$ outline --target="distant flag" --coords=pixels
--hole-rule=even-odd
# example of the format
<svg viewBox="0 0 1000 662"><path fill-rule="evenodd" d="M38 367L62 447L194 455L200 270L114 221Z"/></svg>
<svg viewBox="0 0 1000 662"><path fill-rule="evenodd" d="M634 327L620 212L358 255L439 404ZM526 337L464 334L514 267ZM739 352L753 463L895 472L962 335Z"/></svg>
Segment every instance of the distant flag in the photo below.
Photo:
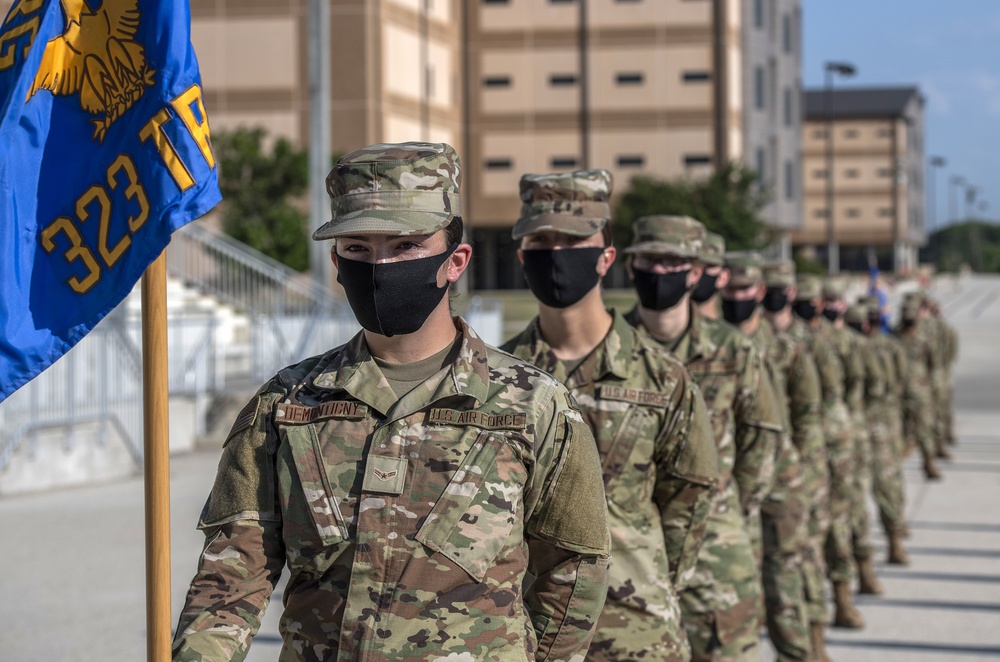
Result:
<svg viewBox="0 0 1000 662"><path fill-rule="evenodd" d="M197 62L190 40L190 12L187 0L16 0L0 28L0 285L0 402L67 352L128 294L145 269L166 248L172 232L210 210L220 201L215 160L212 151Z"/></svg>

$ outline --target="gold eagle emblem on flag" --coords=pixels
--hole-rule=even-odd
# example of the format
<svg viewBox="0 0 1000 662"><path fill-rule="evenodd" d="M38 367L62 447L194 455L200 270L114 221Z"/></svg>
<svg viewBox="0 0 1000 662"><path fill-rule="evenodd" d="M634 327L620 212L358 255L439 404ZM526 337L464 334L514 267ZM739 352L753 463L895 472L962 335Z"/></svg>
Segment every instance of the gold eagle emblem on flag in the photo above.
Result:
<svg viewBox="0 0 1000 662"><path fill-rule="evenodd" d="M39 90L48 90L55 95L65 96L79 94L81 107L88 112L101 116L91 121L94 125L94 138L102 142L109 127L136 103L147 87L153 85L155 72L147 65L144 47L135 39L140 19L137 0L104 0L99 9L91 11L84 0L60 0L65 19L65 33L47 42L39 69L28 94L28 100Z"/></svg>

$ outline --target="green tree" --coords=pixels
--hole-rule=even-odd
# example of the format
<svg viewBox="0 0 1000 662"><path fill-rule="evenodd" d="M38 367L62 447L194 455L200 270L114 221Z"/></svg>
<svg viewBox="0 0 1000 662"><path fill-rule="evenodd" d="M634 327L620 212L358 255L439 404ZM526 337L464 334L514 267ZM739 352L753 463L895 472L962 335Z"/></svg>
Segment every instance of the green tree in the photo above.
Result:
<svg viewBox="0 0 1000 662"><path fill-rule="evenodd" d="M276 139L269 151L264 148L265 130L261 128L240 128L235 130L213 134L213 148L220 164L220 188L223 195L222 224L225 232L236 239L298 271L305 271L309 266L308 214L301 209L300 201L308 186L308 156L306 150L298 150L285 138Z"/></svg>
<svg viewBox="0 0 1000 662"><path fill-rule="evenodd" d="M966 263L974 270L984 272L1000 272L1000 226L993 223L975 220L970 220L964 222L951 224L932 233L928 238L928 244L921 251L920 256L921 262L933 262L938 270L944 272L956 272Z"/></svg>
<svg viewBox="0 0 1000 662"><path fill-rule="evenodd" d="M661 180L646 176L638 176L631 179L628 188L619 199L614 210L616 243L624 247L631 243L633 222L638 218L647 215L686 215L701 221L711 231L722 235L726 240L728 250L758 249L771 242L771 234L759 213L769 201L769 193L761 186L759 175L753 170L737 163L729 163L704 179L681 178L672 180Z"/></svg>

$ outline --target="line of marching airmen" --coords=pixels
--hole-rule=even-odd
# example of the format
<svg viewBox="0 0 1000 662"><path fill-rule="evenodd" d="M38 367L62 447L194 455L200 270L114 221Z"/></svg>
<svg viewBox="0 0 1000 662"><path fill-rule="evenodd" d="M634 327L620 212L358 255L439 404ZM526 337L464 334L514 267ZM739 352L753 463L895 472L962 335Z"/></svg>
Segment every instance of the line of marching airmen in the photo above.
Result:
<svg viewBox="0 0 1000 662"><path fill-rule="evenodd" d="M637 219L631 244L622 248L639 303L625 314L605 307L600 283L619 254L611 233L611 175L603 169L521 177L522 212L512 231L527 284L539 303L538 317L497 352L450 312L444 295L468 264L472 248L461 242L458 156L445 144L375 145L341 157L328 180L334 218L313 237L335 240L333 255L349 301L364 330L348 344L284 369L249 402L234 425L201 521L207 541L176 632L174 660L243 659L283 565L292 572L284 596L282 660L534 660L758 661L764 626L780 660L826 660L827 586L832 586L835 627L862 628L852 594L883 591L873 571L867 498L873 494L889 543L888 563L906 564L902 464L908 442L919 446L927 479L940 478L935 459L948 456L954 334L921 292L906 297L898 329L883 334L880 304L867 298L847 306L843 283L796 276L793 264L725 250L724 240L693 218L655 214Z"/></svg>

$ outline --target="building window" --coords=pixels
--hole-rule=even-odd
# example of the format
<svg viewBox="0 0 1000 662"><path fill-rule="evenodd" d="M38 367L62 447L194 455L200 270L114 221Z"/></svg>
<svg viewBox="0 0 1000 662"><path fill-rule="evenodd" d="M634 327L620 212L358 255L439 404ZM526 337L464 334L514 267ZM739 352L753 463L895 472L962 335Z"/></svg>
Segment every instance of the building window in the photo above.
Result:
<svg viewBox="0 0 1000 662"><path fill-rule="evenodd" d="M577 159L574 157L564 157L553 157L550 162L551 167L554 169L569 169L577 167Z"/></svg>
<svg viewBox="0 0 1000 662"><path fill-rule="evenodd" d="M856 168L849 168L844 171L845 178L850 179L855 179L859 177L861 172Z"/></svg>
<svg viewBox="0 0 1000 662"><path fill-rule="evenodd" d="M845 211L845 217L850 218L859 218L861 214L860 210L857 208L850 208Z"/></svg>
<svg viewBox="0 0 1000 662"><path fill-rule="evenodd" d="M684 83L695 82L706 82L710 80L710 73L706 71L685 71L682 75L682 79Z"/></svg>
<svg viewBox="0 0 1000 662"><path fill-rule="evenodd" d="M893 208L880 208L878 211L878 215L881 217L893 217Z"/></svg>
<svg viewBox="0 0 1000 662"><path fill-rule="evenodd" d="M577 81L577 76L573 74L554 74L550 76L550 86L564 86L575 85Z"/></svg>
<svg viewBox="0 0 1000 662"><path fill-rule="evenodd" d="M765 69L759 66L754 68L754 102L755 108L762 110L766 108L765 79Z"/></svg>
<svg viewBox="0 0 1000 662"><path fill-rule="evenodd" d="M642 0L614 0L618 3L637 3L642 2Z"/></svg>
<svg viewBox="0 0 1000 662"><path fill-rule="evenodd" d="M552 4L569 4L575 2L575 0L550 0L551 5Z"/></svg>
<svg viewBox="0 0 1000 662"><path fill-rule="evenodd" d="M785 126L793 126L793 99L792 90L786 87L783 92L783 102L784 122Z"/></svg>
<svg viewBox="0 0 1000 662"><path fill-rule="evenodd" d="M620 168L643 167L645 164L645 159L643 155L620 155L617 160L618 165Z"/></svg>
<svg viewBox="0 0 1000 662"><path fill-rule="evenodd" d="M621 73L617 74L617 83L620 85L642 85L645 76L640 72L628 72L626 73Z"/></svg>
<svg viewBox="0 0 1000 662"><path fill-rule="evenodd" d="M509 0L483 0L483 4L490 5L504 5L508 4Z"/></svg>
<svg viewBox="0 0 1000 662"><path fill-rule="evenodd" d="M685 167L693 167L707 165L711 165L711 157L707 155L685 155L684 162Z"/></svg>
<svg viewBox="0 0 1000 662"><path fill-rule="evenodd" d="M818 169L814 170L812 174L814 179L823 179L827 178L827 173L826 169Z"/></svg>
<svg viewBox="0 0 1000 662"><path fill-rule="evenodd" d="M509 87L511 83L511 80L509 76L488 76L483 79L484 87L492 88Z"/></svg>
<svg viewBox="0 0 1000 662"><path fill-rule="evenodd" d="M892 129L883 127L877 130L877 136L881 138L888 138L892 136Z"/></svg>
<svg viewBox="0 0 1000 662"><path fill-rule="evenodd" d="M766 152L764 148L757 148L756 153L756 169L762 185L766 175L766 165L767 161L766 156Z"/></svg>
<svg viewBox="0 0 1000 662"><path fill-rule="evenodd" d="M753 0L753 5L754 27L760 29L764 27L764 4L763 0Z"/></svg>
<svg viewBox="0 0 1000 662"><path fill-rule="evenodd" d="M792 26L791 15L785 14L782 19L782 35L783 49L785 53L789 54L793 53Z"/></svg>
<svg viewBox="0 0 1000 662"><path fill-rule="evenodd" d="M890 168L879 168L877 172L878 176L884 178L891 178L893 174L893 170Z"/></svg>
<svg viewBox="0 0 1000 662"><path fill-rule="evenodd" d="M815 129L812 133L813 139L824 139L827 137L827 133L825 129Z"/></svg>
<svg viewBox="0 0 1000 662"><path fill-rule="evenodd" d="M827 213L828 210L825 208L818 208L814 210L813 215L816 218L826 218L828 214Z"/></svg>
<svg viewBox="0 0 1000 662"><path fill-rule="evenodd" d="M512 160L508 158L493 158L485 160L485 167L490 170L509 170L512 166Z"/></svg>
<svg viewBox="0 0 1000 662"><path fill-rule="evenodd" d="M856 139L859 135L859 131L856 129L848 129L843 132L844 139Z"/></svg>
<svg viewBox="0 0 1000 662"><path fill-rule="evenodd" d="M785 170L785 196L786 200L794 200L795 196L795 170L793 161L786 159L784 168Z"/></svg>

